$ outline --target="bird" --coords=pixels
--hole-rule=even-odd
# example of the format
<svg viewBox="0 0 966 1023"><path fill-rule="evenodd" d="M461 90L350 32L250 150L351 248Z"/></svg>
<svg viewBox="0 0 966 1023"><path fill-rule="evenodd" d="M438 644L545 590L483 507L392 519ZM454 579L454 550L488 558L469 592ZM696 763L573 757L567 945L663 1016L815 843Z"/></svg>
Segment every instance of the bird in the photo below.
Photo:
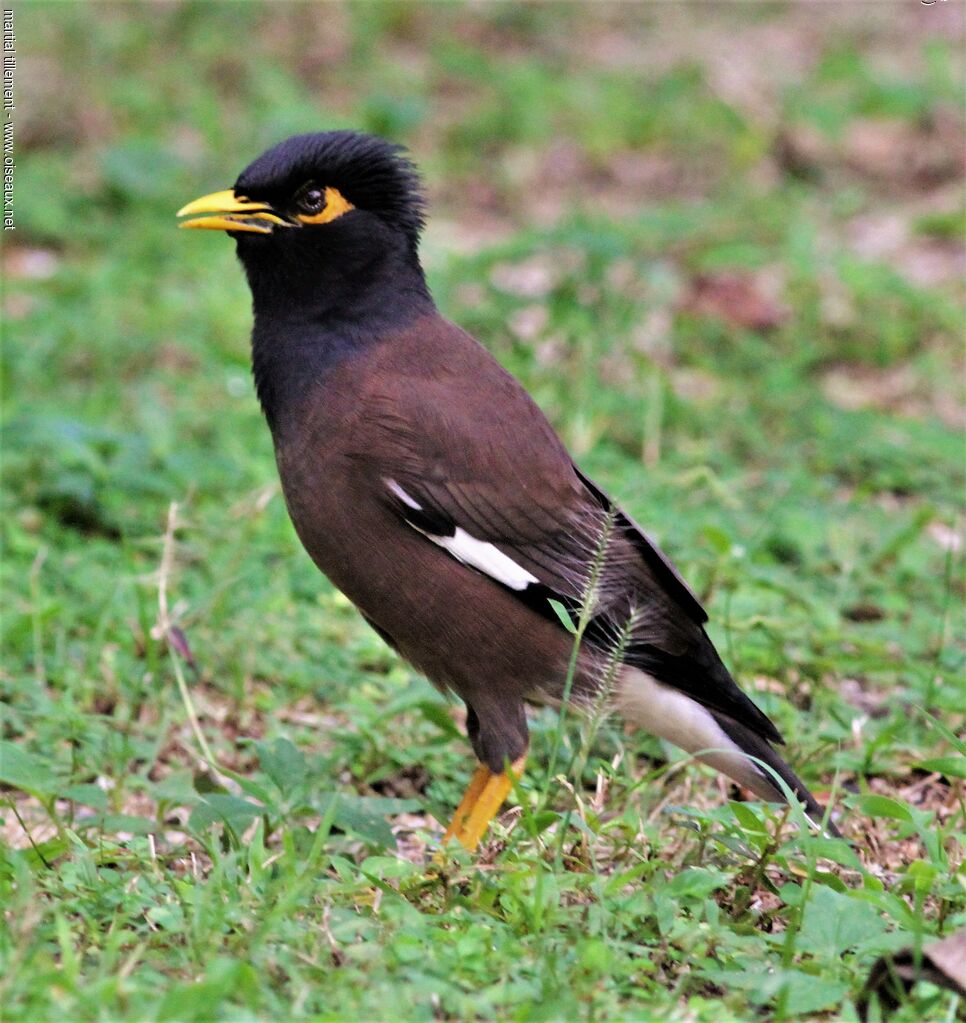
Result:
<svg viewBox="0 0 966 1023"><path fill-rule="evenodd" d="M533 703L613 710L628 723L687 751L766 801L798 800L816 827L825 811L776 750L783 740L775 725L737 685L705 631L708 615L674 565L638 523L577 465L546 417L523 387L477 340L438 312L418 256L427 207L422 179L405 148L374 135L341 130L296 135L274 145L244 169L232 187L191 201L178 212L181 228L224 231L232 237L253 298L252 365L255 389L269 427L287 510L301 543L323 574L350 600L378 635L437 687L465 702L467 736L479 763L443 839L475 849L525 767L529 741L526 706Z"/></svg>

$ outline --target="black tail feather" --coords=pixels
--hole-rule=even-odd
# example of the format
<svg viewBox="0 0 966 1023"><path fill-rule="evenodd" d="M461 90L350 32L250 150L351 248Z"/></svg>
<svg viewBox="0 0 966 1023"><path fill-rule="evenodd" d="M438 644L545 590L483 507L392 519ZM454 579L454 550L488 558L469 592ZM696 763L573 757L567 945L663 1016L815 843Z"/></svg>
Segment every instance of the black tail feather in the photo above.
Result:
<svg viewBox="0 0 966 1023"><path fill-rule="evenodd" d="M768 765L788 786L804 805L806 814L817 825L821 825L825 817L825 811L804 784L765 739L750 729L725 715L712 712L715 720L732 741L744 752ZM767 787L774 792L774 799L784 802L785 796L773 777L766 771L758 767ZM830 837L843 837L830 819L823 825Z"/></svg>

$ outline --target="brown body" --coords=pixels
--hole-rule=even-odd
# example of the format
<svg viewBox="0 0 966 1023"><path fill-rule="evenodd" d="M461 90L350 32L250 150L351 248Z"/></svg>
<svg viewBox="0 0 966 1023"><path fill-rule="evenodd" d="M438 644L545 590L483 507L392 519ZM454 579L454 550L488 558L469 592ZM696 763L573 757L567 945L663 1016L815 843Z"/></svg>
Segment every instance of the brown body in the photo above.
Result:
<svg viewBox="0 0 966 1023"><path fill-rule="evenodd" d="M384 480L434 468L441 482L452 478L454 450L461 455L462 481L469 487L487 476L481 457L498 458L508 470L519 469L513 482L521 494L538 491L564 508L576 503L583 488L560 441L525 391L468 335L437 317L426 317L334 369L305 396L304 411L294 413L275 434L276 457L287 505L298 535L319 568L406 659L438 686L452 689L470 706L485 729L473 745L496 770L523 754L527 743L523 699L561 697L572 647L571 634L520 603L514 595L484 575L462 564L414 529L403 527ZM522 435L512 430L519 414L527 414L529 431ZM435 366L432 386L427 387L426 365ZM435 438L440 448L435 453L425 438Z"/></svg>

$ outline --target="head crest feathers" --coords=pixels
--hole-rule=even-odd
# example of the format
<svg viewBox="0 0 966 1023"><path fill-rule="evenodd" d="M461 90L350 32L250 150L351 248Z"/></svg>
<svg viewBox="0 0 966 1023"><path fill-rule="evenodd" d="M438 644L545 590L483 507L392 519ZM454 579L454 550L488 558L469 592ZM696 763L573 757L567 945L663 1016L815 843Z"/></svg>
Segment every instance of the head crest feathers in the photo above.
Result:
<svg viewBox="0 0 966 1023"><path fill-rule="evenodd" d="M235 194L283 204L309 181L336 189L358 209L371 212L405 231L415 244L424 225L425 201L420 176L403 147L375 136L349 131L333 131L293 136L267 150L243 171L234 185Z"/></svg>

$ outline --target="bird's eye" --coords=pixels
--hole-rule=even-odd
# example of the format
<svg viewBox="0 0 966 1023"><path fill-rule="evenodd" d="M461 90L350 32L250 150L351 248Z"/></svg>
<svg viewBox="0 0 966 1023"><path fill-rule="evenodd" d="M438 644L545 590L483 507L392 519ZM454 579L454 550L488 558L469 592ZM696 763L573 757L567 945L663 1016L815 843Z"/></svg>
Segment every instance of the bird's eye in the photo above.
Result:
<svg viewBox="0 0 966 1023"><path fill-rule="evenodd" d="M317 214L325 207L326 200L324 191L313 185L309 185L301 192L297 198L297 205L300 210L308 214Z"/></svg>

